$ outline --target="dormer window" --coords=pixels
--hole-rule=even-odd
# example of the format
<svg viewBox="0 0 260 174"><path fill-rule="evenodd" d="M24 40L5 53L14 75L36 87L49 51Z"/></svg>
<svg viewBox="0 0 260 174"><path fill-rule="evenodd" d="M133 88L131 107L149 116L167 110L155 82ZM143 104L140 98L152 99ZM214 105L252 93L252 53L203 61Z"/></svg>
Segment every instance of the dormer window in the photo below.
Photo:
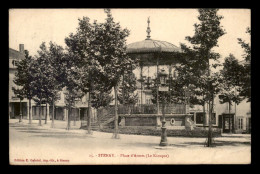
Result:
<svg viewBox="0 0 260 174"><path fill-rule="evenodd" d="M19 62L20 61L14 60L12 60L12 64L13 66L17 66Z"/></svg>

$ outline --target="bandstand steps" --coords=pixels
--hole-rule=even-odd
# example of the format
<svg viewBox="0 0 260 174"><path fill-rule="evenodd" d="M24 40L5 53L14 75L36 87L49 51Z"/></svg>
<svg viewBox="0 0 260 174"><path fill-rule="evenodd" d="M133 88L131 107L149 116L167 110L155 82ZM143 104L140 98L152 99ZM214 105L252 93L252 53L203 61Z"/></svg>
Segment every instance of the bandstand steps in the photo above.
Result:
<svg viewBox="0 0 260 174"><path fill-rule="evenodd" d="M109 123L113 122L114 115L107 115L105 116L104 116L101 118L100 119L98 122L92 122L91 125L91 130L98 131L96 130L100 130L101 124L103 128L111 127L111 124Z"/></svg>

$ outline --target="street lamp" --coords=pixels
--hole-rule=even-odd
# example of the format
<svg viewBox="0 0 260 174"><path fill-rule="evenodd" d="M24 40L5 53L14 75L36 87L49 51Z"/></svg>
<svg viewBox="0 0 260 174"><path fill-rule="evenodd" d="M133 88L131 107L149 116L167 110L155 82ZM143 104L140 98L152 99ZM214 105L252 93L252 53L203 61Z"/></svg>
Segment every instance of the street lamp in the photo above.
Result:
<svg viewBox="0 0 260 174"><path fill-rule="evenodd" d="M161 140L159 146L166 146L168 145L167 138L167 134L166 129L167 129L165 125L166 124L165 115L165 92L166 94L169 90L169 88L166 83L167 74L163 68L159 74L158 72L159 84L159 92L160 90L163 94L162 101L162 116L163 114L162 122L162 126L161 130L162 128Z"/></svg>

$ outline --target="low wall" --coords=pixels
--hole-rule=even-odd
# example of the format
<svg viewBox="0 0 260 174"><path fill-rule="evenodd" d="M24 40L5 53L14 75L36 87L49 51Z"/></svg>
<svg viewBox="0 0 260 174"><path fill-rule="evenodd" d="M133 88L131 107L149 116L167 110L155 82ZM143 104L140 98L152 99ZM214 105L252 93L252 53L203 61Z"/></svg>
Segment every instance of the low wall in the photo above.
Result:
<svg viewBox="0 0 260 174"><path fill-rule="evenodd" d="M125 126L155 126L157 125L156 118L157 117L125 117ZM122 121L122 116L121 119Z"/></svg>
<svg viewBox="0 0 260 174"><path fill-rule="evenodd" d="M161 127L162 123L163 116L162 115L152 114L134 114L130 115L119 115L119 121L120 119L119 126L123 127L130 126L146 126L157 127ZM191 116L190 114L166 114L165 117L165 122L166 120L165 126L169 129L193 129L194 123L190 120Z"/></svg>

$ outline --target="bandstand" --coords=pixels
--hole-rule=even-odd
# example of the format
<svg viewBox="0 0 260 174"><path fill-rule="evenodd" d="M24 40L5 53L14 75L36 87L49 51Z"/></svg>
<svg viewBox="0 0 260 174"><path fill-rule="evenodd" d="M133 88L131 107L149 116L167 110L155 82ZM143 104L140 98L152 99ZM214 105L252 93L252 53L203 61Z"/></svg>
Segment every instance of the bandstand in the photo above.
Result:
<svg viewBox="0 0 260 174"><path fill-rule="evenodd" d="M158 77L162 72L167 73L167 79L169 80L174 77L173 65L177 64L179 62L182 53L180 48L170 43L169 42L151 39L150 33L151 31L149 26L150 22L148 17L147 37L145 40L137 42L132 43L127 46L127 54L132 58L137 58L139 62L138 72L134 73L139 76L137 82L138 90L137 88L138 96L138 104L131 107L130 111L125 109L125 105L119 105L118 110L120 121L119 125L122 127L129 126L154 126L157 128L161 128L162 116L162 109L161 105L159 101L159 82ZM189 107L187 104L179 104L168 102L165 108L165 112L166 123L167 129L192 129L193 125L192 121L190 119L191 116L188 111ZM156 88L157 96L156 100L156 104L152 104L150 100L152 97L152 92L151 88Z"/></svg>

